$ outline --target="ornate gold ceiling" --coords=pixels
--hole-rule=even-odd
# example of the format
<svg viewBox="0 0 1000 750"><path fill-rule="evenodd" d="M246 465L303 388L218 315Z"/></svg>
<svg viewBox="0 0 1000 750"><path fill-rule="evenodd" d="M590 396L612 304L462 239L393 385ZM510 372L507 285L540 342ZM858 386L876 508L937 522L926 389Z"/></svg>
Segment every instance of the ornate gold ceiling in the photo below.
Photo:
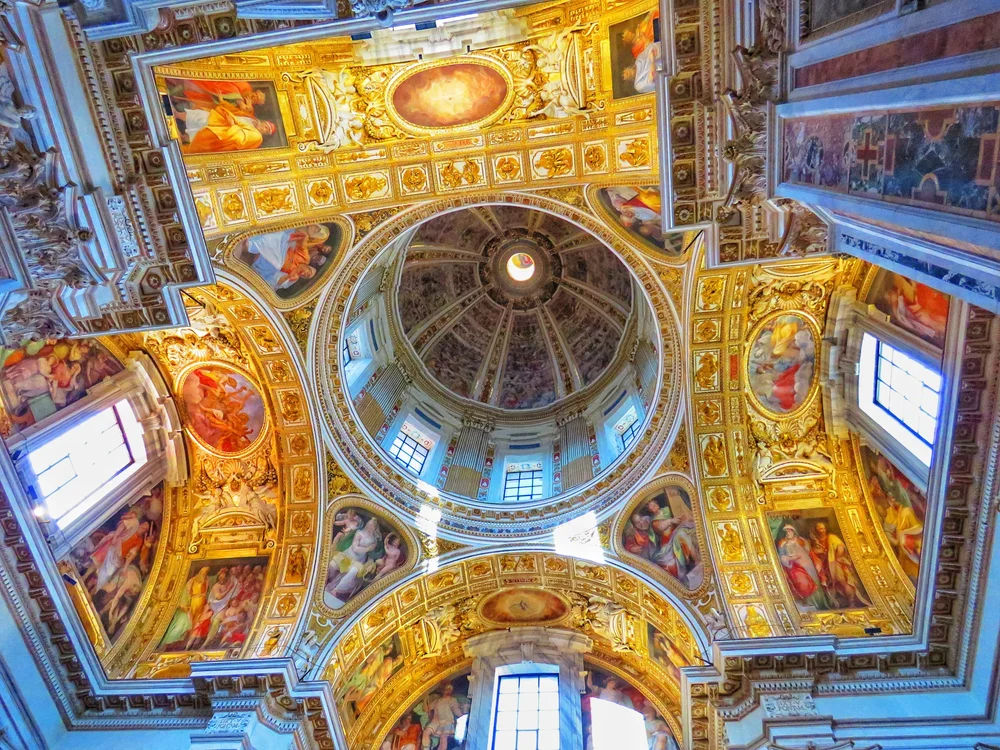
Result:
<svg viewBox="0 0 1000 750"><path fill-rule="evenodd" d="M697 3L678 2L674 38L679 51L669 118L673 147L674 230L664 227L654 98L645 80L655 9L653 3L571 2L524 7L505 17L504 44L426 60L383 60L376 46L335 37L161 65L154 72L170 134L176 141L220 282L187 297L190 327L101 338L118 360L146 351L167 383L182 420L190 478L135 510L147 520L162 501L158 538L129 617L79 586L71 596L110 677L184 677L193 662L287 656L308 676L329 681L351 749L376 748L410 705L443 679L459 676L472 660L462 648L469 638L494 630L540 624L567 628L594 638L593 665L643 687L678 738L684 697L677 667L699 665L716 639L822 635L909 634L914 628L915 585L885 532L860 441L833 437L824 421L823 390L832 294L849 288L866 300L877 271L859 261L825 255L816 243L768 242L759 204L720 207L712 228L696 227L721 201L715 117L701 105L697 75L716 65L701 39ZM359 290L389 267L384 252L400 240L411 241L406 263L466 257L472 250L426 229L455 230L455 216L480 212L502 233L529 211L572 229L611 260L602 276L570 283L599 316L571 321L575 330L537 337L552 375L528 407L563 401L579 409L614 357L594 354L586 335L615 342L620 360L634 355L627 321L640 295L649 299L659 348L651 417L634 450L584 488L519 509L464 502L418 482L372 448L346 390L340 345ZM468 354L433 337L436 315L472 289L454 281L440 306L415 272L399 298L402 330L450 396L504 407L517 382L488 395L471 368L452 378L449 368ZM359 566L346 555L347 535L362 533L378 552ZM538 614L515 622L503 597L539 604ZM595 357L558 356L560 338ZM493 335L488 320L468 337ZM806 539L818 555L803 559ZM540 314L558 326L558 312Z"/></svg>

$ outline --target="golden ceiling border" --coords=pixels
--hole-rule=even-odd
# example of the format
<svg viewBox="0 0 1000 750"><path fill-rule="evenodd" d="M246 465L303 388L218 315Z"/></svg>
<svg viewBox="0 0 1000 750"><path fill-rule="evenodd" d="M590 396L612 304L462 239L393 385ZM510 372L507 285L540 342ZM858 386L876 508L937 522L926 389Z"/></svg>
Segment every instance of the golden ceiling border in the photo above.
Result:
<svg viewBox="0 0 1000 750"><path fill-rule="evenodd" d="M681 402L680 369L677 365L680 337L678 316L660 280L645 256L619 240L600 220L585 211L537 194L517 192L484 194L477 192L420 203L386 217L387 221L367 235L344 264L322 298L310 334L314 354L310 362L311 372L320 388L326 435L336 456L353 474L352 478L415 522L422 506L428 505L446 510L438 526L448 534L474 538L489 535L524 538L541 536L578 511L582 501L599 514L609 513L650 472L660 465L670 446L666 443ZM325 361L338 339L349 309L348 303L365 269L407 229L435 215L484 203L520 205L558 215L595 235L624 260L650 297L663 349L662 366L659 373L658 396L643 438L653 445L642 453L633 452L604 475L595 479L572 499L563 496L543 505L506 509L428 492L379 457L358 425L351 402L344 398L340 361Z"/></svg>
<svg viewBox="0 0 1000 750"><path fill-rule="evenodd" d="M610 545L613 552L622 560L637 567L653 579L665 584L679 596L690 599L701 599L714 585L715 570L712 561L711 550L705 531L705 520L701 498L693 482L684 474L677 472L656 475L654 479L637 489L613 520L610 532ZM688 492L692 502L692 513L695 517L696 535L699 543L704 571L702 583L695 589L689 589L651 562L625 550L620 540L631 515L652 491L663 488L673 484L679 484Z"/></svg>

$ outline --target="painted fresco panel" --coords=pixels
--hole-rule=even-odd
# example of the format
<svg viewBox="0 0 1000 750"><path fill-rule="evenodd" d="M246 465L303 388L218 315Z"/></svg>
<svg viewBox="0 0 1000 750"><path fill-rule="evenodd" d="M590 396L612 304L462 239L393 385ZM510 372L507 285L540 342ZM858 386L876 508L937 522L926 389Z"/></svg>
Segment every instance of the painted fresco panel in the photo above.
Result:
<svg viewBox="0 0 1000 750"><path fill-rule="evenodd" d="M855 119L853 115L837 115L833 116L785 120L783 128L783 181L809 185L843 192L847 192L850 168L849 159L852 127Z"/></svg>
<svg viewBox="0 0 1000 750"><path fill-rule="evenodd" d="M686 666L687 662L683 656L676 648L667 636L661 632L651 623L647 623L647 642L648 654L651 659L665 669L679 684L680 680L680 667Z"/></svg>
<svg viewBox="0 0 1000 750"><path fill-rule="evenodd" d="M169 112L177 126L182 152L186 154L200 154L287 147L288 144L274 83L270 81L236 80L216 80L168 77L164 79Z"/></svg>
<svg viewBox="0 0 1000 750"><path fill-rule="evenodd" d="M773 318L762 327L752 343L747 365L749 385L754 396L765 409L779 413L792 412L804 403L811 389L815 373L816 340L814 334L806 320L799 315L789 314Z"/></svg>
<svg viewBox="0 0 1000 750"><path fill-rule="evenodd" d="M613 186L600 189L597 194L599 202L605 211L619 223L634 242L643 248L672 256L680 255L684 251L683 234L664 234L662 223L660 187L656 186Z"/></svg>
<svg viewBox="0 0 1000 750"><path fill-rule="evenodd" d="M394 634L363 661L345 681L339 690L336 699L341 711L356 720L386 682L403 667L405 662L401 640L398 634Z"/></svg>
<svg viewBox="0 0 1000 750"><path fill-rule="evenodd" d="M616 24L609 26L611 77L613 98L620 99L653 92L655 87L655 73L660 53L660 23L658 8Z"/></svg>
<svg viewBox="0 0 1000 750"><path fill-rule="evenodd" d="M857 24L876 14L888 4L883 0L809 0L809 22L810 30L815 33L829 27L842 28Z"/></svg>
<svg viewBox="0 0 1000 750"><path fill-rule="evenodd" d="M871 606L870 600L847 548L834 512L831 508L815 509L768 514L768 522L780 565L790 592L800 612L807 613L851 609Z"/></svg>
<svg viewBox="0 0 1000 750"><path fill-rule="evenodd" d="M986 103L960 106L836 115L784 120L782 180L881 200L994 220L1000 219L1000 175L997 170L1000 117L1000 104Z"/></svg>
<svg viewBox="0 0 1000 750"><path fill-rule="evenodd" d="M490 119L505 102L509 92L508 84L502 75L492 67L478 62L462 62L419 70L407 76L393 89L391 99L395 113L406 123L421 129L440 129L459 128Z"/></svg>
<svg viewBox="0 0 1000 750"><path fill-rule="evenodd" d="M243 375L229 368L217 365L210 365L192 370L185 378L182 387L182 396L189 423L196 436L210 449L227 453L239 452L251 446L260 434L265 421L265 407L257 387Z"/></svg>
<svg viewBox="0 0 1000 750"><path fill-rule="evenodd" d="M545 342L544 331L535 313L516 313L509 340L503 377L500 385L499 406L508 409L523 409L544 407L556 401L555 376Z"/></svg>
<svg viewBox="0 0 1000 750"><path fill-rule="evenodd" d="M268 561L267 556L235 559L192 561L188 575L173 615L159 645L160 649L167 652L227 649L235 649L243 646L249 635L259 607Z"/></svg>
<svg viewBox="0 0 1000 750"><path fill-rule="evenodd" d="M915 582L918 576L922 550L923 529L926 510L926 499L923 493L884 456L864 446L861 450L863 464L871 497L881 524L891 547L906 575Z"/></svg>
<svg viewBox="0 0 1000 750"><path fill-rule="evenodd" d="M14 428L24 428L71 405L84 397L89 389L106 378L123 371L122 365L104 346L92 339L50 339L39 342L31 342L17 349L4 351L5 357L0 373L0 398Z"/></svg>
<svg viewBox="0 0 1000 750"><path fill-rule="evenodd" d="M321 283L329 269L333 267L343 241L343 232L338 224L331 222L323 224L314 224L251 237L241 243L234 252L234 257L252 268L280 299L291 300Z"/></svg>
<svg viewBox="0 0 1000 750"><path fill-rule="evenodd" d="M160 535L163 506L163 490L162 483L133 503L124 507L91 532L71 549L69 557L110 641L114 642L124 628L141 597L155 559Z"/></svg>
<svg viewBox="0 0 1000 750"><path fill-rule="evenodd" d="M677 485L669 485L656 491L639 503L623 529L621 543L627 551L651 562L687 588L693 590L700 586L704 577L704 567L689 495L685 489Z"/></svg>
<svg viewBox="0 0 1000 750"><path fill-rule="evenodd" d="M669 726L655 707L637 687L603 669L588 663L586 667L586 691L582 698L582 714L584 741L584 749L594 748L593 731L592 703L595 699L607 701L616 705L637 711L643 715L649 750L678 750L679 746Z"/></svg>
<svg viewBox="0 0 1000 750"><path fill-rule="evenodd" d="M401 534L390 525L368 510L355 507L347 507L337 512L333 522L332 548L324 590L324 603L332 609L341 608L368 586L403 566L406 562L408 554L407 546Z"/></svg>
<svg viewBox="0 0 1000 750"><path fill-rule="evenodd" d="M944 346L950 300L949 296L932 288L890 271L881 271L868 295L868 302L875 305L877 309L889 316L892 323L912 333L939 348Z"/></svg>
<svg viewBox="0 0 1000 750"><path fill-rule="evenodd" d="M378 750L461 750L467 746L464 739L460 742L454 738L460 718L468 715L471 707L469 676L469 669L437 684L410 706L404 714L393 726ZM426 735L428 741L421 739Z"/></svg>

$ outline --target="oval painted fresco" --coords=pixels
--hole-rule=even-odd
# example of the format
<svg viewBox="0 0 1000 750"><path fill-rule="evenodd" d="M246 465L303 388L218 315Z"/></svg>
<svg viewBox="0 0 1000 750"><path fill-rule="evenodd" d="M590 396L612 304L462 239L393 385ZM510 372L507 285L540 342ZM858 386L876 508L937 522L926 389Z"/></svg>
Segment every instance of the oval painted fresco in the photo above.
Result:
<svg viewBox="0 0 1000 750"><path fill-rule="evenodd" d="M759 331L752 344L747 365L747 373L751 391L762 407L772 412L783 413L792 412L804 403L811 389L815 373L816 337L807 320L796 314L782 314L767 321Z"/></svg>
<svg viewBox="0 0 1000 750"><path fill-rule="evenodd" d="M420 129L435 129L458 128L488 120L494 115L499 116L510 92L508 83L501 73L488 65L470 62L462 62L448 65L424 68L401 80L392 91L391 102L396 114L403 122Z"/></svg>
<svg viewBox="0 0 1000 750"><path fill-rule="evenodd" d="M568 611L567 603L560 597L542 589L516 587L495 593L481 605L480 614L483 618L495 623L508 625L513 624L553 622L564 617Z"/></svg>
<svg viewBox="0 0 1000 750"><path fill-rule="evenodd" d="M265 409L263 401L255 385L240 373L220 365L207 365L192 370L186 377L182 386L182 396L190 427L197 437L210 449L226 453L239 452L251 446L260 434L265 420Z"/></svg>

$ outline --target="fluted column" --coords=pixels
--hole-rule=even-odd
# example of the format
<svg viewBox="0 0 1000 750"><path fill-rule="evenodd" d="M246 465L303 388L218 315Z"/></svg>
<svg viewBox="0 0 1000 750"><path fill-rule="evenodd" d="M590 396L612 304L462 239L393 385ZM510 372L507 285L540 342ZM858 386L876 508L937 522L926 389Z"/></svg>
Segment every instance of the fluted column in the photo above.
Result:
<svg viewBox="0 0 1000 750"><path fill-rule="evenodd" d="M559 443L561 450L561 469L562 489L567 490L589 481L594 476L594 464L591 448L588 422L581 413L566 417L558 423L559 435Z"/></svg>
<svg viewBox="0 0 1000 750"><path fill-rule="evenodd" d="M446 491L476 499L486 462L490 438L494 425L475 417L465 417L456 441L455 452L444 486Z"/></svg>

